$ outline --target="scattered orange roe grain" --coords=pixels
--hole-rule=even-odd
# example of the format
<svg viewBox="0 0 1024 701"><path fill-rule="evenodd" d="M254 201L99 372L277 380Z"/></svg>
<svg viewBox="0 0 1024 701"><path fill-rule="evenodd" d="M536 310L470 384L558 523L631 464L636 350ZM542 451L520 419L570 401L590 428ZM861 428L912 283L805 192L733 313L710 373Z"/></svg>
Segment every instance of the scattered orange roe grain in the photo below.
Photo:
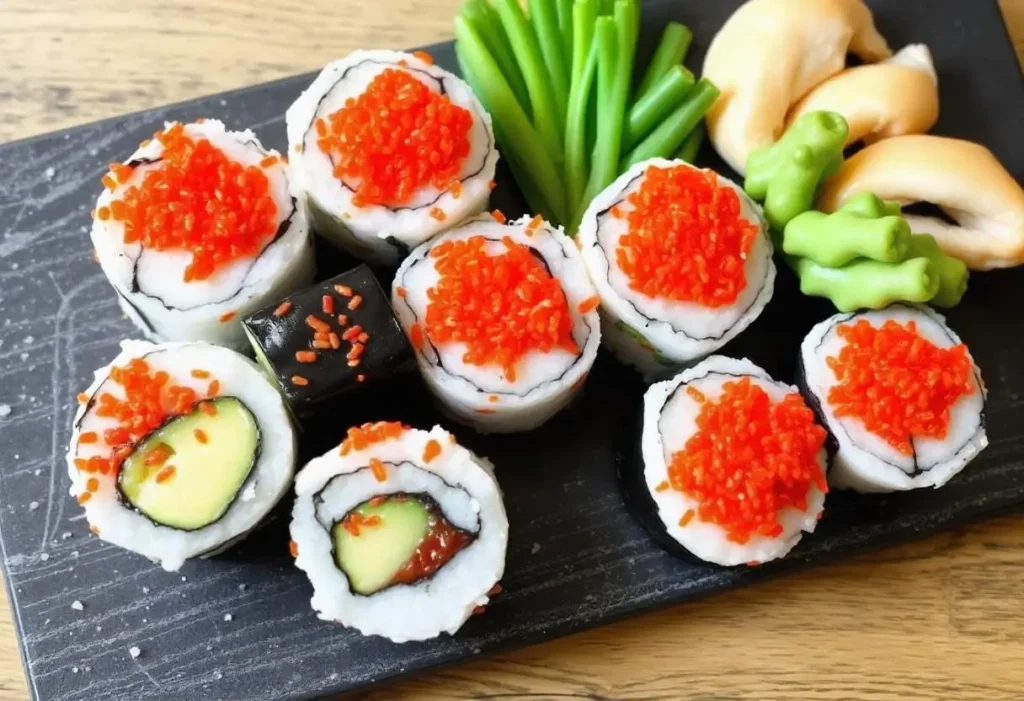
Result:
<svg viewBox="0 0 1024 701"><path fill-rule="evenodd" d="M863 318L854 323L838 325L837 332L846 343L837 356L827 356L826 362L839 382L829 390L828 401L837 417L848 417L860 420L868 430L882 438L900 452L909 455L913 453L912 437L945 438L950 425L952 408L959 398L975 392L971 381L972 363L965 345L961 344L948 348L939 348L921 336L913 319L902 325L889 319L878 329Z"/></svg>
<svg viewBox="0 0 1024 701"><path fill-rule="evenodd" d="M532 236L535 232L544 222L543 218L539 215L534 215L530 220L524 230L527 235Z"/></svg>
<svg viewBox="0 0 1024 701"><path fill-rule="evenodd" d="M435 62L431 55L425 51L419 50L414 52L411 54L424 63L431 65Z"/></svg>
<svg viewBox="0 0 1024 701"><path fill-rule="evenodd" d="M104 474L116 474L125 458L131 455L140 440L166 422L167 418L189 413L201 398L193 388L172 384L166 371L152 371L145 359L133 359L124 366L116 366L111 369L109 379L122 387L125 398L121 399L108 392L99 394L95 412L98 417L115 419L118 424L104 430L102 439L111 448L110 457L91 456L87 461L74 463L83 471ZM145 465L151 465L155 454L162 462L174 452L160 443L146 458Z"/></svg>
<svg viewBox="0 0 1024 701"><path fill-rule="evenodd" d="M176 475L176 466L170 465L161 469L157 474L155 480L156 483L161 484L170 480Z"/></svg>
<svg viewBox="0 0 1024 701"><path fill-rule="evenodd" d="M79 439L79 444L92 444L98 442L98 434L94 431L88 431L80 434Z"/></svg>
<svg viewBox="0 0 1024 701"><path fill-rule="evenodd" d="M590 312L597 308L600 303L600 300L598 296L594 295L580 302L577 308L580 314L585 314Z"/></svg>
<svg viewBox="0 0 1024 701"><path fill-rule="evenodd" d="M204 430L200 428L193 429L193 434L195 438L199 443L204 444L208 443L208 436Z"/></svg>
<svg viewBox="0 0 1024 701"><path fill-rule="evenodd" d="M289 301L285 301L280 304L275 310L273 314L277 317L281 317L288 313L292 308L293 304Z"/></svg>
<svg viewBox="0 0 1024 701"><path fill-rule="evenodd" d="M342 108L330 115L323 131L318 130L318 147L335 162L334 175L354 189L353 204L357 206L377 205L394 206L407 204L420 189L428 186L444 191L460 173L463 161L470 152L469 134L474 119L469 111L451 103L449 97L432 92L425 84L406 71L393 68L387 68L374 78L360 96L348 99Z"/></svg>
<svg viewBox="0 0 1024 701"><path fill-rule="evenodd" d="M398 297L402 298L406 298L407 294L407 289L401 286L397 286L399 287L396 287L396 293Z"/></svg>
<svg viewBox="0 0 1024 701"><path fill-rule="evenodd" d="M423 455L423 460L425 463L429 463L441 453L441 447L438 441L431 439L426 444Z"/></svg>
<svg viewBox="0 0 1024 701"><path fill-rule="evenodd" d="M361 383L365 381L366 377L364 374L360 374L356 376L356 381Z"/></svg>
<svg viewBox="0 0 1024 701"><path fill-rule="evenodd" d="M289 552L293 559L298 557L299 551L299 545L293 540L289 540Z"/></svg>
<svg viewBox="0 0 1024 701"><path fill-rule="evenodd" d="M443 209L436 207L432 207L429 212L429 215L434 219L440 222L446 220L446 215Z"/></svg>
<svg viewBox="0 0 1024 701"><path fill-rule="evenodd" d="M192 377L199 379L206 379L210 378L210 372L203 369L193 369L190 373Z"/></svg>
<svg viewBox="0 0 1024 701"><path fill-rule="evenodd" d="M424 340L423 331L421 325L415 322L410 328L410 340L415 349L419 349L423 347Z"/></svg>
<svg viewBox="0 0 1024 701"><path fill-rule="evenodd" d="M81 505L83 505L90 500L92 496L91 492L86 491L80 494L76 497L76 501Z"/></svg>
<svg viewBox="0 0 1024 701"><path fill-rule="evenodd" d="M681 527L686 527L694 517L696 515L694 509L688 509L679 520L678 525Z"/></svg>
<svg viewBox="0 0 1024 701"><path fill-rule="evenodd" d="M340 447L341 454L346 455L351 449L362 450L371 445L391 439L400 437L409 428L399 422L390 422L380 421L373 423L365 423L360 426L350 428Z"/></svg>
<svg viewBox="0 0 1024 701"><path fill-rule="evenodd" d="M215 404L207 401L199 403L199 407L201 411L209 416L216 416L218 412Z"/></svg>
<svg viewBox="0 0 1024 701"><path fill-rule="evenodd" d="M232 320L236 317L237 313L234 311L230 311L223 314L218 318L221 323L226 323Z"/></svg>
<svg viewBox="0 0 1024 701"><path fill-rule="evenodd" d="M312 363L316 362L317 358L317 353L313 351L306 350L302 351L296 351L295 356L297 362L302 363Z"/></svg>
<svg viewBox="0 0 1024 701"><path fill-rule="evenodd" d="M661 481L655 488L655 492L664 492L670 488L670 484L666 481Z"/></svg>
<svg viewBox="0 0 1024 701"><path fill-rule="evenodd" d="M261 168L268 168L272 166L278 162L278 155L271 155L262 159L259 164Z"/></svg>
<svg viewBox="0 0 1024 701"><path fill-rule="evenodd" d="M144 465L148 467L161 465L174 454L173 449L165 443L159 443L156 447L149 452L144 461Z"/></svg>
<svg viewBox="0 0 1024 701"><path fill-rule="evenodd" d="M444 241L429 251L440 277L436 285L428 290L429 303L425 317L425 331L433 344L464 343L468 346L462 360L473 365L497 365L503 369L509 381L514 381L516 364L530 351L549 352L557 348L576 354L578 349L571 336L572 320L562 288L528 247L517 243L506 236L502 241L506 251L496 255L488 254L488 240L478 235L468 239ZM415 324L409 333L415 347L422 347L422 340Z"/></svg>
<svg viewBox="0 0 1024 701"><path fill-rule="evenodd" d="M244 166L232 160L206 138L195 140L186 133L183 124L177 123L155 136L163 145L160 167L149 170L140 183L126 188L120 198L111 202L110 214L114 220L124 223L124 243L139 243L156 250L185 250L191 253L192 259L184 274L185 282L207 279L225 265L237 259L256 256L276 230L278 209L270 191L268 178L258 166Z"/></svg>
<svg viewBox="0 0 1024 701"><path fill-rule="evenodd" d="M627 198L633 209L627 214L628 232L620 238L616 253L616 262L628 279L630 288L649 297L696 303L713 308L733 304L746 285L744 265L759 232L758 225L742 217L740 197L729 185L719 185L717 174L684 166L665 168L652 166L647 170L643 184Z"/></svg>
<svg viewBox="0 0 1024 701"><path fill-rule="evenodd" d="M220 392L220 381L215 379L210 382L206 391L206 397L209 398L217 397Z"/></svg>
<svg viewBox="0 0 1024 701"><path fill-rule="evenodd" d="M387 470L383 462L376 458L371 458L370 463L370 467L376 480L379 482L384 482L387 478Z"/></svg>
<svg viewBox="0 0 1024 701"><path fill-rule="evenodd" d="M293 375L290 379L291 384L298 386L307 386L309 383L308 379L300 375Z"/></svg>
<svg viewBox="0 0 1024 701"><path fill-rule="evenodd" d="M341 284L335 284L334 287L335 291L340 295L347 297L351 297L354 293L353 289L349 286Z"/></svg>
<svg viewBox="0 0 1024 701"><path fill-rule="evenodd" d="M81 404L87 404L90 398L89 395L83 392L77 394L77 401Z"/></svg>
<svg viewBox="0 0 1024 701"><path fill-rule="evenodd" d="M449 190L454 198L458 199L462 196L462 182L458 180L451 183Z"/></svg>
<svg viewBox="0 0 1024 701"><path fill-rule="evenodd" d="M361 295L354 295L350 300L347 306L350 311L355 311L362 305L363 299Z"/></svg>
<svg viewBox="0 0 1024 701"><path fill-rule="evenodd" d="M500 397L497 395L493 395L493 394L488 396L488 401L492 403L496 403L500 401Z"/></svg>
<svg viewBox="0 0 1024 701"><path fill-rule="evenodd" d="M670 485L698 502L696 515L700 520L720 526L730 541L743 544L755 536L776 537L783 532L778 513L788 507L806 511L808 493L813 486L827 493L827 485L819 457L826 435L799 394L790 392L780 402L773 402L766 391L748 378L726 382L719 400L704 402L696 419L697 429L683 449L673 454L668 470Z"/></svg>
<svg viewBox="0 0 1024 701"><path fill-rule="evenodd" d="M86 487L87 491L92 492L96 492L99 488L99 483L98 479L94 478L90 478L87 480Z"/></svg>
<svg viewBox="0 0 1024 701"><path fill-rule="evenodd" d="M325 314L330 315L334 315L334 298L330 295L322 295L322 310Z"/></svg>
<svg viewBox="0 0 1024 701"><path fill-rule="evenodd" d="M505 216L500 210L496 209L491 212L492 218L496 221L501 224L505 224L507 220Z"/></svg>

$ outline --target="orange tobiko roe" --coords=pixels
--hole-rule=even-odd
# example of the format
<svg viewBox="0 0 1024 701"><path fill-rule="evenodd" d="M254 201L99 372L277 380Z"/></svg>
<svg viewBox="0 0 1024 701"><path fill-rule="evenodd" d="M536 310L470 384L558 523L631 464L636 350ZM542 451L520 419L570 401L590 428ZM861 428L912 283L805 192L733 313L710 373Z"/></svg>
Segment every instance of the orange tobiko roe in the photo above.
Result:
<svg viewBox="0 0 1024 701"><path fill-rule="evenodd" d="M913 454L912 437L917 436L942 439L947 435L951 419L951 408L961 396L973 394L972 363L965 345L961 344L948 348L939 348L921 336L913 319L902 325L889 319L878 329L863 318L854 323L839 325L836 331L846 343L837 356L828 356L825 361L839 382L829 390L828 401L837 417L848 417L860 420L869 431L882 438L902 454Z"/></svg>
<svg viewBox="0 0 1024 701"><path fill-rule="evenodd" d="M375 77L360 97L347 99L343 107L329 116L327 120L317 119L315 124L319 148L333 160L335 177L355 188L353 204L360 207L370 205L398 206L408 203L420 188L429 185L440 191L446 190L457 181L464 159L470 152L469 132L474 121L469 111L452 103L447 95L437 94L404 70L388 68Z"/></svg>
<svg viewBox="0 0 1024 701"><path fill-rule="evenodd" d="M162 370L153 372L144 359L133 359L124 367L112 367L109 378L122 387L125 395L123 400L106 391L97 396L96 416L116 419L118 425L102 432L103 441L113 449L109 458L94 456L87 459L76 458L75 463L79 470L90 473L117 474L122 462L133 452L137 443L166 422L169 417L186 414L204 398L192 388L171 384L169 374ZM147 466L161 465L171 454L160 443L144 461Z"/></svg>
<svg viewBox="0 0 1024 701"><path fill-rule="evenodd" d="M815 423L814 416L798 393L789 393L780 402L773 402L767 392L748 378L723 383L723 393L717 401L707 400L693 393L687 394L703 404L696 420L698 430L688 440L684 448L672 455L668 471L670 485L698 502L696 515L700 520L720 526L730 541L743 544L755 536L776 537L783 532L778 513L789 506L806 512L808 493L812 487L827 493L826 479L819 458L826 436L826 431Z"/></svg>
<svg viewBox="0 0 1024 701"><path fill-rule="evenodd" d="M647 169L641 186L626 198L632 209L625 215L629 230L620 238L616 252L616 262L629 281L630 288L649 297L695 303L714 308L734 303L746 284L744 264L759 232L758 226L741 215L741 204L737 192L727 185L719 185L716 173L685 166L662 168L653 166ZM612 214L621 218L620 209Z"/></svg>
<svg viewBox="0 0 1024 701"><path fill-rule="evenodd" d="M440 243L430 251L440 278L437 284L427 290L429 302L425 318L426 334L435 345L453 342L466 343L467 350L463 357L464 362L475 365L499 365L510 383L516 379L515 365L530 351L549 352L557 347L578 354L578 348L571 336L572 319L564 293L558 280L553 278L529 247L515 242L507 236L501 240L506 250L496 255L487 252L488 238L474 236L464 240L451 240Z"/></svg>
<svg viewBox="0 0 1024 701"><path fill-rule="evenodd" d="M207 139L194 140L186 133L182 124L177 123L154 136L163 145L160 166L147 172L141 184L128 187L120 198L97 210L97 218L122 222L124 227L123 239L126 244L137 243L156 250L186 250L193 255L184 275L185 282L207 279L225 265L237 259L257 256L266 242L276 231L278 210L266 174L256 165L245 166L231 159ZM120 172L126 167L117 166L117 182L125 182L131 173Z"/></svg>
<svg viewBox="0 0 1024 701"><path fill-rule="evenodd" d="M344 456L354 449L358 451L364 449L373 444L399 437L410 428L399 422L377 421L379 422L369 422L349 429L345 438L340 446L340 454Z"/></svg>

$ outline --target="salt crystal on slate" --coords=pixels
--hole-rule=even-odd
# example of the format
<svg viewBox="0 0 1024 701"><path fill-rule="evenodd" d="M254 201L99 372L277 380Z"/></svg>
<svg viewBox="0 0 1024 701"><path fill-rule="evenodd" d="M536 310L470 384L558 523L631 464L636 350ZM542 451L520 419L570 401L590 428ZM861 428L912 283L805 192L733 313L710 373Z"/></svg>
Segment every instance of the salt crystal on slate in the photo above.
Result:
<svg viewBox="0 0 1024 701"><path fill-rule="evenodd" d="M234 619L233 618L232 614L228 613L229 614L225 614L223 620L226 622L230 622Z"/></svg>
<svg viewBox="0 0 1024 701"><path fill-rule="evenodd" d="M6 404L0 404L0 417L6 417L10 415L12 411L11 405Z"/></svg>
<svg viewBox="0 0 1024 701"><path fill-rule="evenodd" d="M34 511L38 509L40 505L38 501L31 501L28 507L30 511Z"/></svg>
<svg viewBox="0 0 1024 701"><path fill-rule="evenodd" d="M96 631L98 632L102 631L102 626L98 625L96 627Z"/></svg>
<svg viewBox="0 0 1024 701"><path fill-rule="evenodd" d="M77 674L79 670L80 669L76 666L73 666L72 669L72 673Z"/></svg>
<svg viewBox="0 0 1024 701"><path fill-rule="evenodd" d="M213 675L214 680L220 680L223 678L223 674L219 672L215 672Z"/></svg>
<svg viewBox="0 0 1024 701"><path fill-rule="evenodd" d="M246 590L246 584L242 583L243 584L239 584L238 589L243 592Z"/></svg>
<svg viewBox="0 0 1024 701"><path fill-rule="evenodd" d="M30 355L26 352L24 352L20 354L20 360L22 361L26 361Z"/></svg>
<svg viewBox="0 0 1024 701"><path fill-rule="evenodd" d="M71 605L71 609L78 611L83 611L84 607L81 601L77 600L75 600Z"/></svg>
<svg viewBox="0 0 1024 701"><path fill-rule="evenodd" d="M137 658L142 654L140 648L136 646L133 646L128 650L133 660Z"/></svg>
<svg viewBox="0 0 1024 701"><path fill-rule="evenodd" d="M24 344L29 345L33 343L35 339L34 340L34 336L28 335L30 336L25 337L23 341Z"/></svg>
<svg viewBox="0 0 1024 701"><path fill-rule="evenodd" d="M61 538L62 540L66 540L72 537L72 533L70 531L66 531L61 534Z"/></svg>
<svg viewBox="0 0 1024 701"><path fill-rule="evenodd" d="M536 554L541 548L541 547L539 543L534 543L531 548L531 554Z"/></svg>
<svg viewBox="0 0 1024 701"><path fill-rule="evenodd" d="M41 474L42 470L41 469L37 469L33 471L34 476L38 476Z"/></svg>
<svg viewBox="0 0 1024 701"><path fill-rule="evenodd" d="M44 174L47 180L52 180L56 173L56 169L52 166L46 168Z"/></svg>
<svg viewBox="0 0 1024 701"><path fill-rule="evenodd" d="M142 589L142 593L144 594L148 594L150 591L151 590L147 587L143 586Z"/></svg>
<svg viewBox="0 0 1024 701"><path fill-rule="evenodd" d="M79 557L79 551L75 550L76 551L72 551L71 555L75 558Z"/></svg>
<svg viewBox="0 0 1024 701"><path fill-rule="evenodd" d="M44 552L45 553L41 553L40 557L41 561L45 562L49 560L49 554Z"/></svg>

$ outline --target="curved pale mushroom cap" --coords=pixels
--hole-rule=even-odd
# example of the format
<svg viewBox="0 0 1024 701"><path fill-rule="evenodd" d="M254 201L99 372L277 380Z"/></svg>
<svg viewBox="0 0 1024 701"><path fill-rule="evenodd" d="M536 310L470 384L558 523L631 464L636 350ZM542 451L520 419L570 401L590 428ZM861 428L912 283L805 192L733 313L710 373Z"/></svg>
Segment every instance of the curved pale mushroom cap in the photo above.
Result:
<svg viewBox="0 0 1024 701"><path fill-rule="evenodd" d="M924 134L935 124L939 115L938 81L930 52L924 44L914 44L905 47L890 58L880 63L864 65L848 69L820 84L794 106L789 113L786 128L806 112L823 110L836 112L844 116L849 126L848 145L861 141L869 144L881 139L907 134Z"/></svg>
<svg viewBox="0 0 1024 701"><path fill-rule="evenodd" d="M884 39L875 28L871 12L861 0L751 0L733 14L712 41L705 59L703 74L721 90L721 95L710 111L707 119L710 138L721 157L736 171L743 173L747 157L754 149L772 143L783 131L786 115L791 105L820 83L843 70L847 53L852 52L869 64L892 55Z"/></svg>
<svg viewBox="0 0 1024 701"><path fill-rule="evenodd" d="M929 135L908 135L885 139L865 148L846 161L836 175L826 181L816 206L823 211L832 212L857 193L872 192L880 197L906 204L929 202L941 208L956 224L931 216L904 215L914 232L932 234L944 253L962 260L972 269L979 270L1016 266L1024 262L1024 189L987 148L969 141Z"/></svg>

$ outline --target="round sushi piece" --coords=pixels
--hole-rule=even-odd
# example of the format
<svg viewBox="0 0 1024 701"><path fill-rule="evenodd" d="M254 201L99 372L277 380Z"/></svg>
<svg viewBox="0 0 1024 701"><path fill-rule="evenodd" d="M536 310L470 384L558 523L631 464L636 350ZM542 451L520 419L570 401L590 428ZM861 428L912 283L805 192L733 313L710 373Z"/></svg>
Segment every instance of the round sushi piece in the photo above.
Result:
<svg viewBox="0 0 1024 701"><path fill-rule="evenodd" d="M826 491L826 433L795 387L776 381L749 360L712 356L671 379L653 384L644 395L642 438L643 488L657 518L657 532L702 560L722 565L759 564L785 556L801 539L804 532L813 532L823 512ZM654 519L641 519L648 525Z"/></svg>
<svg viewBox="0 0 1024 701"><path fill-rule="evenodd" d="M435 64L424 51L413 54L385 50L357 51L327 65L285 114L293 177L308 201L317 232L361 258L375 264L396 266L409 249L486 208L498 158L491 119L465 82Z"/></svg>
<svg viewBox="0 0 1024 701"><path fill-rule="evenodd" d="M469 617L487 605L503 575L508 533L506 513L491 464L455 442L455 437L438 426L429 431L411 429L396 422L379 422L351 428L341 446L307 463L295 480L296 498L291 526L292 554L313 585L312 606L321 619L337 621L366 635L380 635L397 642L429 639L443 633L454 634Z"/></svg>
<svg viewBox="0 0 1024 701"><path fill-rule="evenodd" d="M596 293L573 241L537 216L507 223L497 211L491 216L483 215L418 247L405 260L393 280L392 305L413 346L424 380L448 413L458 420L483 432L511 432L535 429L564 407L581 387L596 357L601 335Z"/></svg>
<svg viewBox="0 0 1024 701"><path fill-rule="evenodd" d="M103 539L156 561L168 570L176 570L190 557L217 553L253 529L276 504L291 484L295 459L295 439L282 399L253 362L233 351L203 343L169 343L157 345L142 341L123 341L121 353L109 365L97 371L92 385L80 396L67 458L72 494L83 507L91 529Z"/></svg>
<svg viewBox="0 0 1024 701"><path fill-rule="evenodd" d="M288 173L283 159L276 151L264 149L252 131L231 132L218 120L202 120L191 124L171 123L139 147L123 164L113 164L103 179L105 189L96 202L91 237L99 263L117 293L122 309L150 341L204 341L243 350L247 345L240 321L249 313L312 282L315 266L306 206L290 194Z"/></svg>
<svg viewBox="0 0 1024 701"><path fill-rule="evenodd" d="M863 492L883 492L942 486L960 471L988 445L984 416L986 391L979 370L966 346L946 324L944 317L924 306L897 304L882 310L836 315L814 326L801 345L801 364L805 390L834 439L837 448L829 478L831 485Z"/></svg>
<svg viewBox="0 0 1024 701"><path fill-rule="evenodd" d="M633 366L649 377L663 375L701 358L724 345L757 318L773 294L776 271L772 259L773 247L760 209L736 184L708 169L700 169L678 160L651 159L634 165L594 199L583 216L578 236L584 260L600 296L605 342L621 361Z"/></svg>

